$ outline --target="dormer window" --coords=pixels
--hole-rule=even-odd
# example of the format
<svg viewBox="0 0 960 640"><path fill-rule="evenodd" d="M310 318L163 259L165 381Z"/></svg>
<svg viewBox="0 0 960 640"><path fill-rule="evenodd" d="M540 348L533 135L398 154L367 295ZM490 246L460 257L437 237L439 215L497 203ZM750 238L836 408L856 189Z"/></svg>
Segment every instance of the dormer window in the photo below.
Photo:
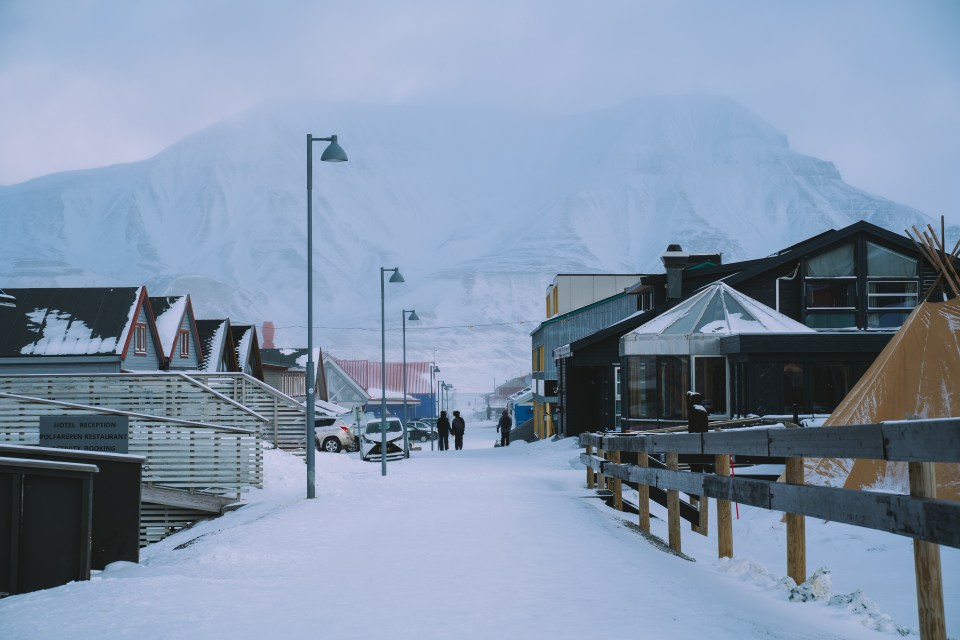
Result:
<svg viewBox="0 0 960 640"><path fill-rule="evenodd" d="M181 330L179 333L179 352L181 358L188 358L190 355L190 336L189 331Z"/></svg>
<svg viewBox="0 0 960 640"><path fill-rule="evenodd" d="M135 325L134 336L134 355L146 355L147 351L147 328L145 323L138 323Z"/></svg>

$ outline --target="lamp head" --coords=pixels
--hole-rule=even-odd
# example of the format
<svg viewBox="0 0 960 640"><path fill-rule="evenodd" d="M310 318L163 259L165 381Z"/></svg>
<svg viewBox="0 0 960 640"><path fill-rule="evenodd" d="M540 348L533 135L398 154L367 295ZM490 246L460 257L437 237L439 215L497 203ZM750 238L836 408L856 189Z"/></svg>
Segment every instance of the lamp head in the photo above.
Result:
<svg viewBox="0 0 960 640"><path fill-rule="evenodd" d="M400 273L398 268L393 269L393 273L388 281L391 283L401 283L406 282Z"/></svg>
<svg viewBox="0 0 960 640"><path fill-rule="evenodd" d="M418 316L417 315L415 310L411 310L409 313L408 320L413 321L418 321L420 320Z"/></svg>
<svg viewBox="0 0 960 640"><path fill-rule="evenodd" d="M321 155L321 161L334 162L344 162L348 160L346 153L337 141L337 135L332 135L330 138L330 143Z"/></svg>

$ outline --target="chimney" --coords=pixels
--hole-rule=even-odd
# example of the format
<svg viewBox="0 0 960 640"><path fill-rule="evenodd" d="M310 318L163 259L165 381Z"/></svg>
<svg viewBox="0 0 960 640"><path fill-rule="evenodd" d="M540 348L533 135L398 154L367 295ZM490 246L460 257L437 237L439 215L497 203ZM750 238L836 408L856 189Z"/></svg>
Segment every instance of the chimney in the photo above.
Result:
<svg viewBox="0 0 960 640"><path fill-rule="evenodd" d="M274 349L275 347L273 340L275 333L275 327L273 321L267 320L262 324L262 333L263 341L261 347L265 349Z"/></svg>
<svg viewBox="0 0 960 640"><path fill-rule="evenodd" d="M686 252L684 252L679 244L669 244L667 250L660 256L667 274L666 295L667 300L676 299L682 297L682 274L687 265L689 256Z"/></svg>

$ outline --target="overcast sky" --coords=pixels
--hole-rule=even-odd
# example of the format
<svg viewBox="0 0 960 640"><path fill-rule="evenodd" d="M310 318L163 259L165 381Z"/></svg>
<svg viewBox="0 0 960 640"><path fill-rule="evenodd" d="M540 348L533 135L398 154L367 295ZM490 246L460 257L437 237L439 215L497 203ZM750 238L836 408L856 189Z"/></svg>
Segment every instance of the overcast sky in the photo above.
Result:
<svg viewBox="0 0 960 640"><path fill-rule="evenodd" d="M718 94L732 97L787 134L794 149L834 162L848 183L960 224L960 0L655 1L651 0L351 0L347 2L275 0L0 0L0 184L10 184L61 170L94 167L146 158L188 134L267 99L297 97L373 103L474 103L537 111L576 112L610 106L633 98L661 94Z"/></svg>

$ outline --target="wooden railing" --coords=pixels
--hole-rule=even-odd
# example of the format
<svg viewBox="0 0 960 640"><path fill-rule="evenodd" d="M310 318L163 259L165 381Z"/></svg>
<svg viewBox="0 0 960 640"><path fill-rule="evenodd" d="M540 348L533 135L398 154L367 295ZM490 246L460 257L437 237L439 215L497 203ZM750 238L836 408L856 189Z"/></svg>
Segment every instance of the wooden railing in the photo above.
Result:
<svg viewBox="0 0 960 640"><path fill-rule="evenodd" d="M914 537L918 601L922 638L945 638L945 629L939 545L960 547L960 503L937 500L933 462L960 463L960 418L918 420L832 428L791 428L749 429L687 434L581 434L579 443L587 449L580 459L587 467L587 486L605 486L609 477L615 505L622 504L622 481L636 482L639 488L639 526L649 533L649 486L667 491L669 544L676 552L681 550L679 492L687 493L702 508L699 531L706 535L706 498L716 498L719 556L733 557L731 501L786 513L788 573L798 584L806 580L804 515ZM869 459L909 463L910 495L861 491L803 484L803 457ZM786 457L786 483L729 477L729 455ZM714 455L715 475L678 470L679 454ZM658 469L647 466L649 454L664 454L667 468ZM638 464L619 463L623 452L638 454Z"/></svg>

